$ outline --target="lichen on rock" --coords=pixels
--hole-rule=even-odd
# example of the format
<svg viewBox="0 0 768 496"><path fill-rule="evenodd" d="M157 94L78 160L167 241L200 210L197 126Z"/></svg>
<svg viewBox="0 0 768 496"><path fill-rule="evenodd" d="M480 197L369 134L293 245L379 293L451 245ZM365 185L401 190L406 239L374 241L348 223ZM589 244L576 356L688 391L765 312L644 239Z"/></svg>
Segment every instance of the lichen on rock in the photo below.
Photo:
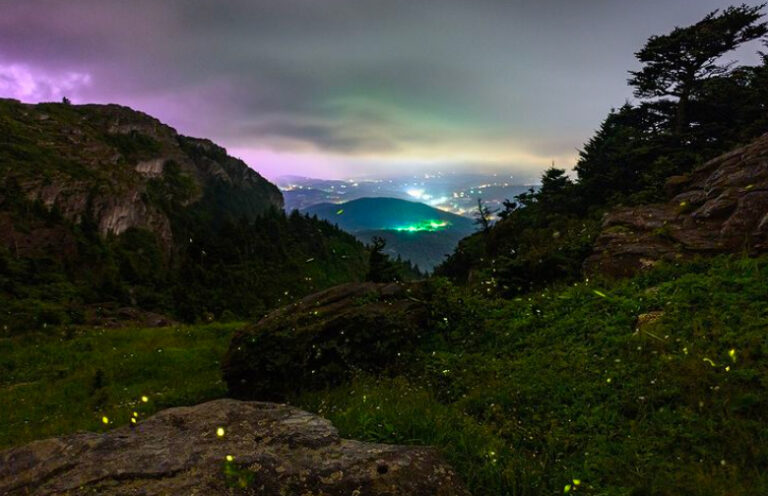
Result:
<svg viewBox="0 0 768 496"><path fill-rule="evenodd" d="M470 495L454 472L432 448L376 444L341 439L329 421L307 412L285 405L222 399L194 406L164 410L133 427L121 427L102 434L83 433L35 442L0 453L0 494L11 496L32 495L197 495L244 495L387 496L466 496ZM223 428L221 437L216 431Z"/></svg>
<svg viewBox="0 0 768 496"><path fill-rule="evenodd" d="M690 258L694 256L744 252L752 255L768 251L768 135L764 135L748 145L718 157L702 165L686 176L674 176L668 179L665 190L671 196L668 202L614 209L606 215L592 254L584 263L587 273L601 273L613 276L626 276L649 267L662 260L672 261Z"/></svg>

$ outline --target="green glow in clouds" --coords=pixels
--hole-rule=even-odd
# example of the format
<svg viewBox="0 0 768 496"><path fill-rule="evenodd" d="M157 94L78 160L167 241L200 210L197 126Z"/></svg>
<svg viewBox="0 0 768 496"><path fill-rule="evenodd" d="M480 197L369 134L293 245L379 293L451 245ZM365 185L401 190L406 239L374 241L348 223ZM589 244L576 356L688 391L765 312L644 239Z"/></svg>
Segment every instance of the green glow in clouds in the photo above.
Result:
<svg viewBox="0 0 768 496"><path fill-rule="evenodd" d="M423 231L438 231L443 229L449 225L448 221L430 220L426 220L418 223L406 226L402 226L393 228L393 230L398 231L416 232Z"/></svg>

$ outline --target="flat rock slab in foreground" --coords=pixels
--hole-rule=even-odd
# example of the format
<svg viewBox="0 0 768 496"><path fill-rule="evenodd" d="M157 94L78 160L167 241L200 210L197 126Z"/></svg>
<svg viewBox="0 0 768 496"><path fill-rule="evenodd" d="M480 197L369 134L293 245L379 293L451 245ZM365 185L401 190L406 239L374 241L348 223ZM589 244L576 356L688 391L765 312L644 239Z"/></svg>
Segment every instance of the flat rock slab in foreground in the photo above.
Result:
<svg viewBox="0 0 768 496"><path fill-rule="evenodd" d="M174 408L157 413L134 428L122 427L103 434L83 433L35 442L0 453L0 494L7 495L204 495L237 494L302 496L341 495L442 496L469 495L452 470L429 448L375 444L340 439L336 430L328 420L286 405L223 399L189 407ZM218 427L224 428L224 436L217 436Z"/></svg>

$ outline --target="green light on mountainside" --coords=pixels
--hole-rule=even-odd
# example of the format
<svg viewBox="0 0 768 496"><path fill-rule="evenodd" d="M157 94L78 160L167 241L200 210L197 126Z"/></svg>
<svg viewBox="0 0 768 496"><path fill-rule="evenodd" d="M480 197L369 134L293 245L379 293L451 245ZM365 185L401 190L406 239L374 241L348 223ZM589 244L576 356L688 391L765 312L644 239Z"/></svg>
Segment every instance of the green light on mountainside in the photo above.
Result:
<svg viewBox="0 0 768 496"><path fill-rule="evenodd" d="M430 231L432 232L441 230L447 227L450 224L446 221L430 220L426 220L415 224L404 226L395 227L391 230L400 231L411 232Z"/></svg>

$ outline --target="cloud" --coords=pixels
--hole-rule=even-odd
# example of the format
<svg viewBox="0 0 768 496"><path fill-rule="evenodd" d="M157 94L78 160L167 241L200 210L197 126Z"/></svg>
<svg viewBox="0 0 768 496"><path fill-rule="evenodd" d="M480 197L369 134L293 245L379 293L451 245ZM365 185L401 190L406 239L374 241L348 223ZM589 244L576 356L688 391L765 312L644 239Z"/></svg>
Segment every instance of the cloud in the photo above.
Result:
<svg viewBox="0 0 768 496"><path fill-rule="evenodd" d="M632 94L626 85L627 70L635 66L633 54L650 35L693 22L721 4L721 0L595 0L585 1L471 0L229 0L223 3L204 0L80 0L76 1L3 2L0 18L0 94L31 101L73 96L82 101L123 103L155 115L184 133L208 137L259 160L256 169L289 167L300 163L305 172L315 160L318 175L346 174L358 166L360 175L387 168L407 170L422 167L507 167L511 170L543 169L554 159L565 168L573 165L576 150L593 133L610 108L620 105Z"/></svg>
<svg viewBox="0 0 768 496"><path fill-rule="evenodd" d="M90 74L72 71L57 73L51 73L41 69L34 69L24 64L0 64L0 94L26 102L33 102L59 100L64 96L73 96L72 94L91 84L91 78Z"/></svg>

